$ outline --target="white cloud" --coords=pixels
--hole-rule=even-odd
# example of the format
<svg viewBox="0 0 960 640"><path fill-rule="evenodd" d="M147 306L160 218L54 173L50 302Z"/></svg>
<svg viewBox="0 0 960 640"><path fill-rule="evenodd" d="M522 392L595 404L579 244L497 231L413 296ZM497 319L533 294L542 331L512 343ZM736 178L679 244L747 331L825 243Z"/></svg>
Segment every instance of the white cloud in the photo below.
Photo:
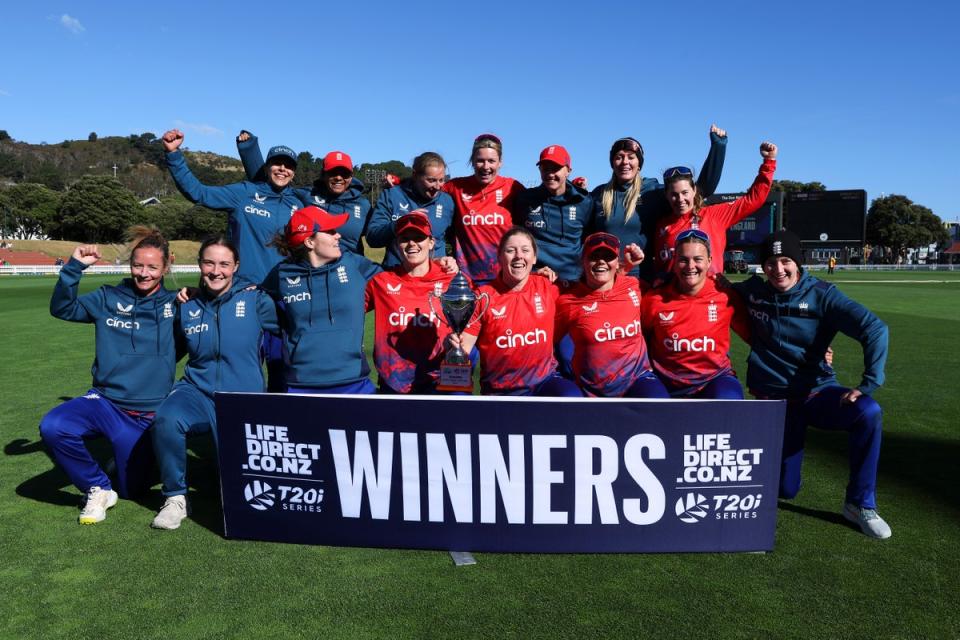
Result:
<svg viewBox="0 0 960 640"><path fill-rule="evenodd" d="M69 31L75 34L78 34L83 32L87 29L82 25L78 19L64 13L59 19L60 24Z"/></svg>
<svg viewBox="0 0 960 640"><path fill-rule="evenodd" d="M222 136L224 132L216 127L203 123L190 123L179 120L175 120L174 125L178 128L197 133L201 135L212 136Z"/></svg>

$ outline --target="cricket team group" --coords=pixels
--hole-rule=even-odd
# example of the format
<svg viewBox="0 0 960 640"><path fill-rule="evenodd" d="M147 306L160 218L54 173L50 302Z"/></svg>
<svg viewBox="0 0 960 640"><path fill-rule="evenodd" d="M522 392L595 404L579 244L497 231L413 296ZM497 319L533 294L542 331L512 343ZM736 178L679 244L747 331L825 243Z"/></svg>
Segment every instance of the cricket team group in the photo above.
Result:
<svg viewBox="0 0 960 640"><path fill-rule="evenodd" d="M248 180L224 186L206 186L193 175L180 149L185 135L176 129L162 135L168 169L179 190L192 202L228 213L228 233L204 239L198 253L199 287L170 291L162 282L171 262L168 241L154 228L130 229L130 278L79 296L82 271L102 258L96 245L79 245L62 269L51 299L51 314L62 319L96 325L92 389L52 409L40 422L40 433L56 462L86 497L78 522L96 524L117 501L147 487L156 461L166 501L151 523L157 529L176 529L188 515L186 465L188 435L215 431L214 392L439 394L438 386L446 352L461 348L479 368L481 394L526 396L743 399L744 393L729 357L731 327L750 347L745 385L754 398L787 400L779 492L790 499L800 490L806 427L848 431L850 474L841 513L871 538L889 538L892 530L876 511L876 483L883 413L871 394L883 383L888 344L887 326L869 310L803 269L800 239L781 228L763 240L762 272L733 285L722 277L726 230L758 209L768 197L776 165L777 146L764 141L758 174L744 196L727 203L705 205L721 178L727 133L713 125L708 155L697 177L691 167L673 166L659 178L643 177L644 149L632 136L615 140L609 149L610 180L592 190L571 174L571 156L560 144L545 147L537 160L542 183L530 189L501 174L502 141L492 133L477 136L470 153L473 175L449 179L442 155L428 151L414 158L412 176L401 181L388 176L373 207L346 151L327 153L320 178L311 187L292 187L298 156L289 146L271 146L264 159L257 138L245 130L236 139ZM438 302L461 273L482 302L463 333L452 332ZM841 386L833 372L830 346L838 331L862 343L863 375L854 387ZM98 434L111 440L117 468L113 482L89 453L83 441ZM364 349L365 314L374 313L374 385ZM364 246L386 249L379 265L364 256ZM183 376L174 382L177 360L186 356Z"/></svg>

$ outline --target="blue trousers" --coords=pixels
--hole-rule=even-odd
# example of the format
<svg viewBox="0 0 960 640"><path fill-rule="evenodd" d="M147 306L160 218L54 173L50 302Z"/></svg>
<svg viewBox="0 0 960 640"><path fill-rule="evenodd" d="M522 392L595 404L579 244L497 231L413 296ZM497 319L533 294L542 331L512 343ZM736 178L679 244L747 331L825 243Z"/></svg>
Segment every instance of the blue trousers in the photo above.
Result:
<svg viewBox="0 0 960 640"><path fill-rule="evenodd" d="M672 397L705 399L726 399L735 400L744 398L743 390L742 386L736 377L732 375L726 374L713 379L707 384L697 387L690 387L672 391L671 394Z"/></svg>
<svg viewBox="0 0 960 640"><path fill-rule="evenodd" d="M149 437L144 437L153 417L130 415L94 390L89 390L85 396L74 398L54 408L42 418L39 429L42 440L50 450L56 462L65 472L73 484L84 494L94 485L106 490L114 488L108 476L90 454L83 442L84 438L103 436L109 440L113 448L117 471L117 493L125 498L144 488L153 464Z"/></svg>
<svg viewBox="0 0 960 640"><path fill-rule="evenodd" d="M882 410L877 402L868 396L861 396L854 404L841 404L840 397L850 389L839 386L829 386L801 401L788 402L783 447L780 484L780 498L793 498L800 491L806 429L808 425L827 430L844 430L848 432L849 466L849 478L846 490L846 501L860 507L876 509L876 482L882 431Z"/></svg>
<svg viewBox="0 0 960 640"><path fill-rule="evenodd" d="M212 432L216 444L216 420L213 400L190 384L181 382L176 384L171 392L158 409L151 432L153 446L160 470L163 496L185 495L187 491L186 476L187 454L187 435Z"/></svg>
<svg viewBox="0 0 960 640"><path fill-rule="evenodd" d="M574 343L570 335L566 334L555 344L554 353L556 359L558 363L558 371L563 377L571 380L575 379L572 368L572 364L574 353Z"/></svg>
<svg viewBox="0 0 960 640"><path fill-rule="evenodd" d="M577 385L570 380L556 373L536 386L529 395L535 396L560 397L583 397L583 392Z"/></svg>
<svg viewBox="0 0 960 640"><path fill-rule="evenodd" d="M368 377L363 380L349 384L325 387L287 386L287 393L318 394L376 394L376 388Z"/></svg>
<svg viewBox="0 0 960 640"><path fill-rule="evenodd" d="M657 376L652 371L648 371L637 379L628 389L625 393L623 397L632 398L659 398L666 399L670 397L669 392Z"/></svg>
<svg viewBox="0 0 960 640"><path fill-rule="evenodd" d="M266 362L267 370L267 391L271 393L283 393L286 388L286 380L282 350L282 341L281 337L264 331L261 341L261 360Z"/></svg>

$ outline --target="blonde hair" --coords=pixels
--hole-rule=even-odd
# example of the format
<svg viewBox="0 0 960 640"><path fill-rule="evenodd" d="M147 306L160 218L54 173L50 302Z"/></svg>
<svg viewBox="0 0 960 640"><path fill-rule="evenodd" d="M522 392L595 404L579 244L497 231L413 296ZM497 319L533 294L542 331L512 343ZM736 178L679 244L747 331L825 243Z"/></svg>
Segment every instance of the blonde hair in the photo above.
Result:
<svg viewBox="0 0 960 640"><path fill-rule="evenodd" d="M488 148L492 149L497 153L498 159L502 159L502 145L499 139L491 134L483 134L475 139L471 152L470 159L471 163L475 159L477 151L484 148Z"/></svg>
<svg viewBox="0 0 960 640"><path fill-rule="evenodd" d="M624 198L625 218L624 222L629 221L636 212L636 207L640 199L642 184L642 177L639 171L631 181ZM605 184L601 196L602 208L605 216L609 217L613 210L617 183L615 173L611 178L609 182Z"/></svg>

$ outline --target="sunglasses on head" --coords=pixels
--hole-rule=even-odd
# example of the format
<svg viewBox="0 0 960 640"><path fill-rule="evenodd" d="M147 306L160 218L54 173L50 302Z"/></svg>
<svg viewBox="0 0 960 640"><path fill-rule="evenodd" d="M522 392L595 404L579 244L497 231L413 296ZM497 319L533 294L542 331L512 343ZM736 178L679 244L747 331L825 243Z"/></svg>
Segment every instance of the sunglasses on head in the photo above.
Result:
<svg viewBox="0 0 960 640"><path fill-rule="evenodd" d="M676 166L668 169L662 174L665 181L675 177L693 177L693 171L689 167L683 166Z"/></svg>
<svg viewBox="0 0 960 640"><path fill-rule="evenodd" d="M685 240L689 238L693 238L706 244L709 244L709 236L703 231L699 229L689 229L679 233L676 239L676 244L678 245Z"/></svg>
<svg viewBox="0 0 960 640"><path fill-rule="evenodd" d="M478 143L482 141L489 140L494 142L499 145L502 145L500 138L495 135L491 133L483 133L476 137L474 141L474 144Z"/></svg>

